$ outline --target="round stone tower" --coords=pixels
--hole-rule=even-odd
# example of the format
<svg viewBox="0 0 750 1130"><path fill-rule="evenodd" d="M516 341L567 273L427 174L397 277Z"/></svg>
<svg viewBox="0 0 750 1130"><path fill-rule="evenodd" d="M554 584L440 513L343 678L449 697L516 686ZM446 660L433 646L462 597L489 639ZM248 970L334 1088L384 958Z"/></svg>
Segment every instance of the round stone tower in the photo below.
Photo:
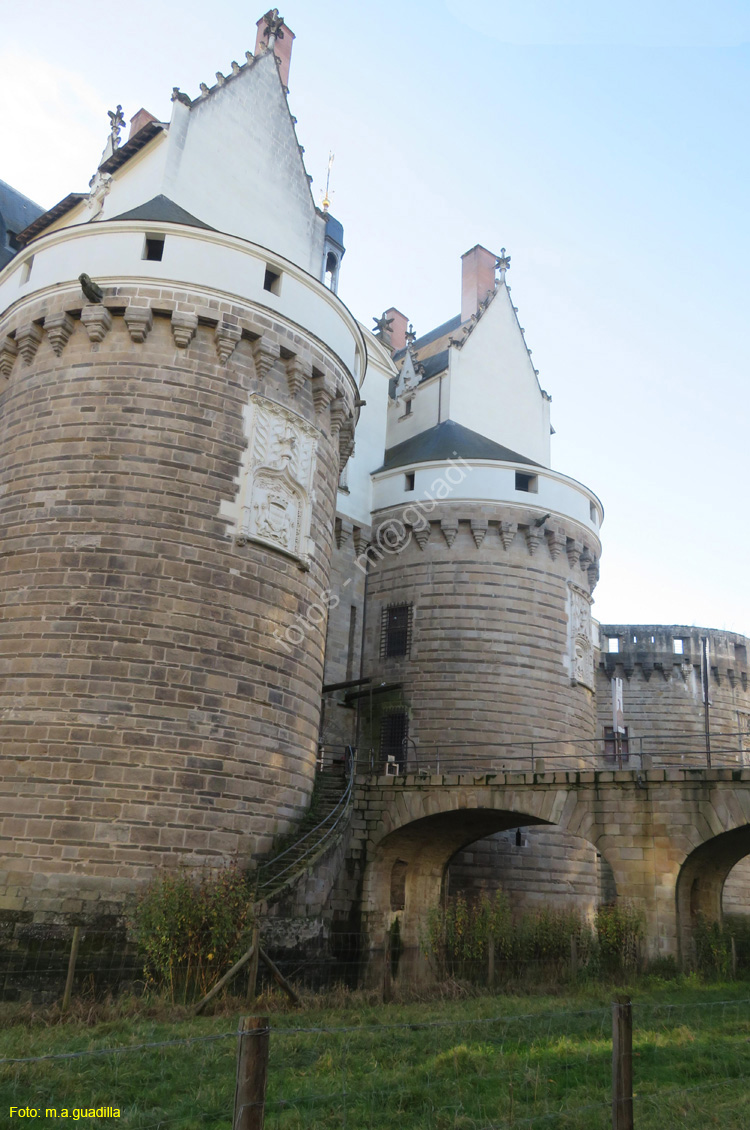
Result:
<svg viewBox="0 0 750 1130"><path fill-rule="evenodd" d="M465 767L532 769L532 759L557 768L583 765L595 734L594 659L591 596L598 577L602 507L592 491L549 467L549 398L540 387L503 277L495 284L495 256L477 247L464 257L462 316L415 341L406 351L390 409L388 450L374 477L373 543L368 551L367 668L378 688L371 719L365 718L365 740L383 760L389 757L409 768L440 770Z"/></svg>
<svg viewBox="0 0 750 1130"><path fill-rule="evenodd" d="M314 207L273 50L251 60L194 101L176 91L170 126L141 111L127 144L118 145L117 122L89 195L69 197L26 230L26 247L0 275L0 449L2 460L0 602L3 835L13 840L0 889L5 910L30 910L36 915L116 912L127 893L161 864L217 862L263 853L306 807L314 777L335 493L341 465L350 449L365 350L357 323L323 281L326 216ZM221 177L203 175L220 155ZM247 152L255 154L252 175L247 177Z"/></svg>

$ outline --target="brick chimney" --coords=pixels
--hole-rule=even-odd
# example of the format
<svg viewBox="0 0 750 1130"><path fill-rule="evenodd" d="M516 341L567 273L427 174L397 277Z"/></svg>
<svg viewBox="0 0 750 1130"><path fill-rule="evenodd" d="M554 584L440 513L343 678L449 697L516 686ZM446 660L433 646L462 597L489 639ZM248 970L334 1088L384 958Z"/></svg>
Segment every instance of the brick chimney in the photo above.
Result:
<svg viewBox="0 0 750 1130"><path fill-rule="evenodd" d="M134 137L142 128L150 122L157 120L155 116L142 107L130 120L130 128L128 141Z"/></svg>
<svg viewBox="0 0 750 1130"><path fill-rule="evenodd" d="M275 36L274 53L280 61L279 72L282 84L285 88L288 87L288 80L292 47L295 35L284 23L280 26L284 37ZM267 25L267 19L272 13L270 11L257 22L257 33L254 54L262 54L267 48L269 38L263 35Z"/></svg>
<svg viewBox="0 0 750 1130"><path fill-rule="evenodd" d="M478 311L480 304L495 287L495 265L498 257L479 244L462 255L462 282L461 321L465 321Z"/></svg>
<svg viewBox="0 0 750 1130"><path fill-rule="evenodd" d="M406 332L409 321L407 317L395 308L391 307L385 313L385 317L393 322L390 328L391 347L394 352L404 349L406 345Z"/></svg>

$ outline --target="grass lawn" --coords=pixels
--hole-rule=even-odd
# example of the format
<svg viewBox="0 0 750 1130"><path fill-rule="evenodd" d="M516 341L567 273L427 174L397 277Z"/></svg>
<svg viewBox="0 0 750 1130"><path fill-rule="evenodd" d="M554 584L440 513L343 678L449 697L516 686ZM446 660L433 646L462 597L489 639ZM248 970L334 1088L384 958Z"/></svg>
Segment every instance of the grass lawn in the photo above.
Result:
<svg viewBox="0 0 750 1130"><path fill-rule="evenodd" d="M616 992L628 991L633 998L635 1123L639 1130L703 1130L711 1126L740 1130L750 1127L750 982L704 985L688 977L677 982L647 980L616 990L599 985L558 996L486 996L408 1004L377 1005L355 994L321 1004L313 999L293 1012L271 998L254 1010L271 1016L270 1060L266 1117L268 1130L311 1130L346 1127L350 1130L473 1130L529 1126L599 1130L610 1125L611 1002ZM55 1013L0 1016L0 1057L11 1058L87 1054L0 1065L0 1114L2 1126L46 1128L81 1121L87 1126L117 1126L134 1130L228 1130L233 1107L237 1017L248 1009L230 1001L215 1016L193 1019L186 1010L127 1000L88 1015L79 1004L75 1018L62 1022ZM119 1107L121 1118L74 1119L73 1110ZM10 1106L35 1107L38 1118L10 1117ZM138 1046L174 1041L171 1047ZM45 1116L46 1108L56 1108L57 1118Z"/></svg>

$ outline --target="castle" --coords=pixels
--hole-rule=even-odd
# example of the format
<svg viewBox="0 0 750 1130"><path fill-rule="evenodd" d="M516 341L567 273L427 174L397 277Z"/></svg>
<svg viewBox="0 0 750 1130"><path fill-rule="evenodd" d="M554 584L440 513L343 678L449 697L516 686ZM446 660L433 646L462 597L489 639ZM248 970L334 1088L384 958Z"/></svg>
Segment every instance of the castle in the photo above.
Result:
<svg viewBox="0 0 750 1130"><path fill-rule="evenodd" d="M550 397L538 381L508 282L511 256L476 245L461 258L461 313L420 337L393 306L368 330L339 299L345 233L326 206L316 207L285 94L294 36L274 9L259 21L255 50L193 98L175 88L168 124L140 109L123 141L120 107L88 192L73 192L46 213L5 189L0 299L2 599L2 912L21 921L117 916L131 893L164 866L263 861L308 810L318 762L354 748L360 772L389 776L528 768L544 771L633 765L656 755L696 768L705 762L707 735L720 735L740 766L750 735L745 637L695 628L596 624L591 612L601 553L602 504L592 490L550 466ZM462 823L441 876L452 890L504 885L518 907L548 901L592 908L617 894L617 881L601 851L582 836L516 821L500 831ZM349 857L344 836L314 892L288 896L288 911L356 922L366 859ZM611 679L622 678L624 734L613 731ZM747 905L740 863L723 893L726 905Z"/></svg>

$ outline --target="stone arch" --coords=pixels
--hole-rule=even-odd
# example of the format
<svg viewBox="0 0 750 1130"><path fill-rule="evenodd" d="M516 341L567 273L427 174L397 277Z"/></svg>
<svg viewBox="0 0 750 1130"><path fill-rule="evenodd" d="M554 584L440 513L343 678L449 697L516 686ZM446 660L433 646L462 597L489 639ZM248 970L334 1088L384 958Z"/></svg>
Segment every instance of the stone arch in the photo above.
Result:
<svg viewBox="0 0 750 1130"><path fill-rule="evenodd" d="M750 824L745 824L717 835L705 841L690 853L681 866L676 882L676 904L679 950L682 964L692 964L695 955L693 934L698 915L704 915L708 920L722 921L722 892L726 879L736 864L750 853Z"/></svg>
<svg viewBox="0 0 750 1130"><path fill-rule="evenodd" d="M600 906L616 901L617 891L613 870L601 847L594 844L590 838L568 832L557 825L541 824L526 828L519 822L515 829L473 842L457 852L449 861L446 872L446 891L449 896L460 892L470 898L502 890L514 915L530 912L542 907L560 910L574 910L592 923Z"/></svg>
<svg viewBox="0 0 750 1130"><path fill-rule="evenodd" d="M579 792L566 788L534 789L499 789L486 785L396 790L367 843L368 861L364 876L362 904L363 926L373 947L379 946L395 915L392 898L394 874L398 875L401 938L405 946L418 947L420 924L429 908L439 904L446 868L451 858L462 848L484 837L516 827L549 824L575 828L576 834L586 838L593 821L586 819L587 805L579 806Z"/></svg>

